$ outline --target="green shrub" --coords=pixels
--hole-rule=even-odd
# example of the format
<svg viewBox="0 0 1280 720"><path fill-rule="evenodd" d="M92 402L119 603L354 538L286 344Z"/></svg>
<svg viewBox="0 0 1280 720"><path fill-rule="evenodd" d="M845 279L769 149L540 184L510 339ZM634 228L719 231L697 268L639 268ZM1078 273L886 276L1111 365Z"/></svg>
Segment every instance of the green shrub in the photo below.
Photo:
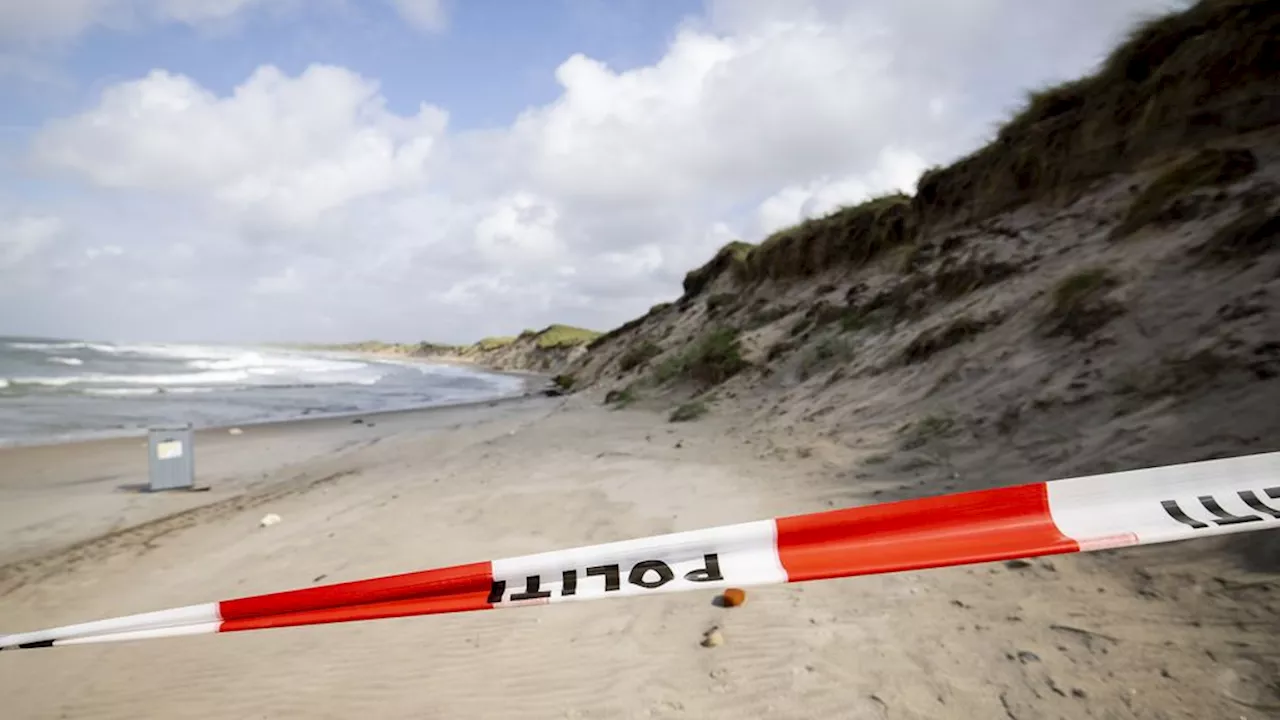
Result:
<svg viewBox="0 0 1280 720"><path fill-rule="evenodd" d="M793 324L789 331L789 335L792 337L796 337L803 334L813 327L813 320L808 317L802 317Z"/></svg>
<svg viewBox="0 0 1280 720"><path fill-rule="evenodd" d="M1124 237L1159 219L1171 201L1199 187L1228 184L1247 176L1256 170L1257 162L1252 152L1246 149L1228 149L1206 148L1178 162L1161 174L1134 199L1124 220L1112 233L1112 239Z"/></svg>
<svg viewBox="0 0 1280 720"><path fill-rule="evenodd" d="M1107 293L1120 283L1106 269L1098 267L1079 271L1061 280L1054 289L1051 306L1045 318L1045 331L1049 336L1066 335L1078 340L1086 337L1105 325L1115 317L1123 313L1123 308L1106 298Z"/></svg>
<svg viewBox="0 0 1280 720"><path fill-rule="evenodd" d="M780 305L772 307L764 307L753 312L748 320L747 325L748 329L756 329L772 323L790 314L795 308Z"/></svg>
<svg viewBox="0 0 1280 720"><path fill-rule="evenodd" d="M737 241L733 241L722 247L711 260L704 265L686 274L683 284L684 296L691 297L699 293L724 271L729 270L741 274L748 257L754 248L753 244Z"/></svg>
<svg viewBox="0 0 1280 720"><path fill-rule="evenodd" d="M806 220L798 225L777 231L763 242L746 258L745 279L756 280L810 277L842 265L861 266L884 251L909 241L915 235L911 215L911 198L900 193L870 199L858 205L839 209L824 217Z"/></svg>
<svg viewBox="0 0 1280 720"><path fill-rule="evenodd" d="M685 353L680 353L666 358L655 367L652 373L654 381L658 384L665 384L685 374L687 367L687 358Z"/></svg>
<svg viewBox="0 0 1280 720"><path fill-rule="evenodd" d="M967 317L960 317L943 327L921 332L905 347L900 356L902 364L912 364L925 361L941 351L969 340L986 330L990 326L999 321L999 316L982 319Z"/></svg>
<svg viewBox="0 0 1280 720"><path fill-rule="evenodd" d="M630 385L619 390L612 390L607 393L604 402L608 405L613 405L617 409L621 409L626 407L638 400L638 395L634 385Z"/></svg>
<svg viewBox="0 0 1280 720"><path fill-rule="evenodd" d="M621 358L619 362L619 369L623 372L628 372L645 364L662 353L662 348L652 341L647 340L630 348Z"/></svg>
<svg viewBox="0 0 1280 720"><path fill-rule="evenodd" d="M735 293L719 293L711 295L707 300L706 304L709 311L715 311L723 307L729 306L736 300L737 296Z"/></svg>
<svg viewBox="0 0 1280 720"><path fill-rule="evenodd" d="M539 348L548 349L566 347L572 347L589 343L600 337L601 333L587 329L564 325L554 324L537 334L536 343Z"/></svg>
<svg viewBox="0 0 1280 720"><path fill-rule="evenodd" d="M1194 252L1201 255L1206 260L1218 262L1253 258L1280 247L1280 214L1269 212L1260 206L1247 210L1215 232L1207 242L1196 248Z"/></svg>
<svg viewBox="0 0 1280 720"><path fill-rule="evenodd" d="M814 345L804 357L800 364L799 374L802 379L806 379L812 376L825 367L838 363L849 361L853 356L853 345L848 338L842 337L837 335L824 338Z"/></svg>
<svg viewBox="0 0 1280 720"><path fill-rule="evenodd" d="M718 385L743 370L749 365L741 355L741 347L738 337L738 331L731 328L717 328L702 338L693 349L687 365L687 371L690 378L697 382L707 385Z"/></svg>
<svg viewBox="0 0 1280 720"><path fill-rule="evenodd" d="M873 318L873 314L864 312L860 309L851 307L846 309L842 314L840 318L840 322L841 330L845 332L855 332L865 328L872 324Z"/></svg>
<svg viewBox="0 0 1280 720"><path fill-rule="evenodd" d="M561 374L553 377L553 383L562 390L569 391L573 388L576 382L575 376L571 374Z"/></svg>
<svg viewBox="0 0 1280 720"><path fill-rule="evenodd" d="M682 422L691 421L699 418L708 413L709 410L705 403L698 401L693 401L679 406L673 410L669 417L669 422Z"/></svg>
<svg viewBox="0 0 1280 720"><path fill-rule="evenodd" d="M718 385L748 367L749 363L741 356L741 347L736 329L723 327L711 331L681 353L667 358L655 368L653 376L656 382L663 384L678 378L685 378L705 386Z"/></svg>
<svg viewBox="0 0 1280 720"><path fill-rule="evenodd" d="M911 450L919 448L933 439L945 437L954 433L957 429L955 418L947 414L930 414L903 427L899 432L903 439L900 446L902 450Z"/></svg>
<svg viewBox="0 0 1280 720"><path fill-rule="evenodd" d="M475 347L483 351L488 351L497 349L509 345L515 341L516 337L506 336L496 336L492 337L487 337L482 339L475 344Z"/></svg>

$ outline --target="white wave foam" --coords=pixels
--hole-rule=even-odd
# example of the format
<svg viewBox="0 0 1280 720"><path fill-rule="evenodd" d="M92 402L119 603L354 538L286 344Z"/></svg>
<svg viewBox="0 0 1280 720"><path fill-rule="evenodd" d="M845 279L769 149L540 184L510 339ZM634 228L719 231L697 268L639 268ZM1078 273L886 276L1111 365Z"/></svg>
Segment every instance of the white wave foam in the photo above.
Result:
<svg viewBox="0 0 1280 720"><path fill-rule="evenodd" d="M86 343L80 342L9 342L6 346L13 349L47 352L63 350L82 349L89 347Z"/></svg>
<svg viewBox="0 0 1280 720"><path fill-rule="evenodd" d="M12 383L48 387L60 387L86 385L155 386L159 387L240 385L256 387L344 385L375 385L386 375L387 367L354 359L340 359L293 352L246 348L190 345L94 343L86 342L15 342L8 345L45 352L63 351L76 348L123 358L127 362L132 355L141 359L181 361L188 372L156 373L153 366L148 374L133 375L126 372L91 372L62 376L37 376L11 379ZM88 365L86 369L94 368L94 358L46 357L49 362L72 366Z"/></svg>
<svg viewBox="0 0 1280 720"><path fill-rule="evenodd" d="M344 361L285 354L270 354L264 355L258 352L250 351L218 359L195 359L186 363L189 367L206 370L255 369L278 371L283 370L291 370L299 372L334 372L359 370L369 367L368 363L356 361Z"/></svg>
<svg viewBox="0 0 1280 720"><path fill-rule="evenodd" d="M91 374L57 377L27 377L9 379L13 384L55 387L62 387L75 384L110 384L163 386L170 385L218 385L240 383L248 379L249 373L242 371L231 371L227 372L214 372L160 375L121 375Z"/></svg>
<svg viewBox="0 0 1280 720"><path fill-rule="evenodd" d="M221 348L209 346L157 344L124 344L102 343L86 343L86 348L102 353L114 355L134 355L158 358L181 359L197 359L208 358L215 359L231 357L243 351L235 348Z"/></svg>
<svg viewBox="0 0 1280 720"><path fill-rule="evenodd" d="M451 365L416 362L410 362L405 365L415 367L421 374L446 378L473 378L482 379L505 391L513 391L524 387L524 380L518 376L489 372L479 368L474 368Z"/></svg>
<svg viewBox="0 0 1280 720"><path fill-rule="evenodd" d="M9 383L8 379L0 378L0 389L6 388L9 387Z"/></svg>
<svg viewBox="0 0 1280 720"><path fill-rule="evenodd" d="M136 355L163 358L187 359L232 357L244 351L236 348L220 348L209 346L157 344L120 344L100 342L68 341L70 342L13 342L7 343L8 348L44 352L55 352L69 350L89 350L100 353L114 355Z"/></svg>
<svg viewBox="0 0 1280 720"><path fill-rule="evenodd" d="M215 392L218 388L211 387L179 387L173 388L151 387L141 388L91 388L84 390L84 394L103 396L143 396L163 394L185 395Z"/></svg>
<svg viewBox="0 0 1280 720"><path fill-rule="evenodd" d="M18 377L16 378L10 378L6 381L11 385L35 385L49 387L61 387L75 382L75 377Z"/></svg>

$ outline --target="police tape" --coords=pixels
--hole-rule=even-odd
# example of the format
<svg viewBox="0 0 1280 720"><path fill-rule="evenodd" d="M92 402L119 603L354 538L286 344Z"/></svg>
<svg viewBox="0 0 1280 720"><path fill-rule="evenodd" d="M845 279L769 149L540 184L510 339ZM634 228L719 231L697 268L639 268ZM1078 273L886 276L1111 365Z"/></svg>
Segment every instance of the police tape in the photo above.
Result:
<svg viewBox="0 0 1280 720"><path fill-rule="evenodd" d="M924 569L1166 542L1280 527L1280 456L1277 452L1081 477L785 517L221 601L1 636L0 649L34 648L358 621L718 588L755 586Z"/></svg>

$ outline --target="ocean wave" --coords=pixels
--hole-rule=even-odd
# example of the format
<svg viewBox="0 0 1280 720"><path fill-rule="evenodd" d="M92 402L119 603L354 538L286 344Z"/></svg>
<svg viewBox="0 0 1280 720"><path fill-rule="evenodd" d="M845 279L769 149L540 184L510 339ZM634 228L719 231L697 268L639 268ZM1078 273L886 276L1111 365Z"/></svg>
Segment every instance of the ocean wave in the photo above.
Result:
<svg viewBox="0 0 1280 720"><path fill-rule="evenodd" d="M249 373L241 371L215 372L157 375L86 374L55 377L24 377L8 378L9 383L16 385L32 385L50 387L64 387L69 385L90 384L149 385L157 386L178 385L220 385L242 383L249 379Z"/></svg>
<svg viewBox="0 0 1280 720"><path fill-rule="evenodd" d="M65 350L84 349L89 347L88 343L78 342L10 342L5 344L11 349L28 350L46 352Z"/></svg>
<svg viewBox="0 0 1280 720"><path fill-rule="evenodd" d="M210 358L214 359L230 357L244 351L233 348L220 348L209 346L165 344L125 344L103 343L86 343L85 348L101 353L113 355L135 355L155 358L176 359L195 359Z"/></svg>
<svg viewBox="0 0 1280 720"><path fill-rule="evenodd" d="M197 389L210 386L225 388L230 387L284 388L293 387L313 387L343 385L375 385L383 378L381 374L350 376L311 377L307 376L282 378L277 382L266 381L268 377L274 377L273 373L248 369L242 370L209 371L194 373L135 375L115 374L88 374L61 376L25 377L13 377L4 379L5 385L48 387L60 388L79 385L96 385L153 386L170 388L185 387Z"/></svg>
<svg viewBox="0 0 1280 720"><path fill-rule="evenodd" d="M183 395L209 393L225 388L201 387L143 387L141 388L91 388L83 390L84 394L102 396L142 396L164 394Z"/></svg>
<svg viewBox="0 0 1280 720"><path fill-rule="evenodd" d="M78 366L83 365L83 360L76 358L56 356L53 356L46 359L49 362L71 366Z"/></svg>
<svg viewBox="0 0 1280 720"><path fill-rule="evenodd" d="M67 341L16 341L6 343L7 348L43 352L56 352L70 350L84 350L111 355L135 355L159 358L186 359L231 357L245 351L233 348L219 348L210 346L180 345L156 343L150 344L120 344L105 342Z"/></svg>
<svg viewBox="0 0 1280 720"><path fill-rule="evenodd" d="M234 355L215 359L194 359L186 363L190 368L206 370L225 370L246 369L278 372L282 370L318 373L352 371L368 368L368 363L356 361L346 361L281 354L272 354L264 355L258 352L245 352Z"/></svg>
<svg viewBox="0 0 1280 720"><path fill-rule="evenodd" d="M221 392L231 392L254 389L260 386L234 385L228 386L218 386L194 387L190 386L168 387L147 387L105 388L93 387L84 389L78 392L85 395L100 396L136 396L159 395L191 395ZM271 386L277 389L281 387L288 388L299 386Z"/></svg>

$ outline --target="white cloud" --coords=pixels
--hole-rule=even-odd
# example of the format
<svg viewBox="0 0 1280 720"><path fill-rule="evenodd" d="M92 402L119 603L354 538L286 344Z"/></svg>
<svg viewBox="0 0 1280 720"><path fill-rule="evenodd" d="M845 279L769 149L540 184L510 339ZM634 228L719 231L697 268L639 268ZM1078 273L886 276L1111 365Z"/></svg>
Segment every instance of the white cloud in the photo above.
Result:
<svg viewBox="0 0 1280 720"><path fill-rule="evenodd" d="M528 193L518 192L501 200L492 211L480 220L475 227L476 247L486 259L495 265L529 269L531 265L552 261L562 254L565 246L557 235L558 213L555 208Z"/></svg>
<svg viewBox="0 0 1280 720"><path fill-rule="evenodd" d="M148 26L175 23L192 27L208 27L233 22L254 10L262 8L279 9L295 13L304 8L308 10L325 9L319 0L0 0L0 46L9 45L30 47L55 42L69 41L90 30L98 27L116 30L134 30ZM449 22L444 0L387 0L400 18L415 29L432 34L443 32Z"/></svg>
<svg viewBox="0 0 1280 720"><path fill-rule="evenodd" d="M117 257L124 254L124 249L116 245L107 245L103 246L86 248L84 252L85 257L90 260L109 257Z"/></svg>
<svg viewBox="0 0 1280 720"><path fill-rule="evenodd" d="M270 2L279 2L279 0L154 0L154 14L163 19L169 19L188 24L194 24L231 17L254 5Z"/></svg>
<svg viewBox="0 0 1280 720"><path fill-rule="evenodd" d="M67 277L50 284L35 318L61 334L133 332L140 302L162 305L220 339L399 337L457 341L559 321L608 328L678 294L682 276L730 239L758 240L773 229L894 188L911 189L920 170L970 150L1018 103L1024 88L1089 71L1139 8L1159 8L1162 0L977 0L970 2L799 0L720 0L679 28L663 56L651 65L619 70L582 54L570 55L555 72L562 91L553 102L529 108L505 128L447 133L445 111L425 105L408 114L390 111L377 82L340 67L316 65L293 77L270 66L259 68L230 93L218 95L187 77L161 70L107 87L90 108L45 125L31 148L36 165L86 182L86 198L56 208L86 235L83 248L120 247L123 253L61 270ZM235 12L238 2L210 2L204 12ZM166 17L196 23L197 12L169 10ZM136 297L114 301L113 287L132 287ZM15 316L0 302L0 329ZM79 288L84 301L58 292L63 286ZM424 2L413 11L432 14L439 4Z"/></svg>
<svg viewBox="0 0 1280 720"><path fill-rule="evenodd" d="M37 44L49 41L69 40L97 25L115 28L126 28L143 24L176 22L192 26L229 19L255 6L282 3L291 0L3 0L0 4L0 43L20 44Z"/></svg>
<svg viewBox="0 0 1280 720"><path fill-rule="evenodd" d="M535 181L561 194L604 201L659 201L709 191L727 196L766 191L781 181L799 181L822 169L859 162L892 128L888 112L900 91L883 71L888 60L880 49L860 49L864 30L799 20L766 25L734 37L687 28L678 34L666 55L657 64L619 73L586 56L574 55L556 70L564 94L553 104L524 113L513 129L513 137L529 156L529 170ZM867 125L862 133L850 134L850 122L856 117ZM857 91L841 89L852 81Z"/></svg>
<svg viewBox="0 0 1280 720"><path fill-rule="evenodd" d="M37 215L4 216L0 214L0 270L11 269L46 249L66 230L66 223L58 217Z"/></svg>
<svg viewBox="0 0 1280 720"><path fill-rule="evenodd" d="M265 295L291 293L299 292L305 288L297 268L291 266L278 273L272 275L259 278L255 281L252 287L252 292Z"/></svg>
<svg viewBox="0 0 1280 720"><path fill-rule="evenodd" d="M270 224L305 225L317 221L323 212L358 198L409 186L424 180L427 160L447 121L443 111L424 105L415 117L400 117L386 110L376 84L342 68L314 65L297 77L289 77L270 65L259 69L228 97L217 97L188 78L155 70L143 79L107 87L96 107L76 117L51 122L34 140L34 158L45 167L69 170L102 187L200 194L218 205Z"/></svg>
<svg viewBox="0 0 1280 720"><path fill-rule="evenodd" d="M442 31L447 23L447 14L442 0L391 0L393 5L406 22L421 30L434 33Z"/></svg>

